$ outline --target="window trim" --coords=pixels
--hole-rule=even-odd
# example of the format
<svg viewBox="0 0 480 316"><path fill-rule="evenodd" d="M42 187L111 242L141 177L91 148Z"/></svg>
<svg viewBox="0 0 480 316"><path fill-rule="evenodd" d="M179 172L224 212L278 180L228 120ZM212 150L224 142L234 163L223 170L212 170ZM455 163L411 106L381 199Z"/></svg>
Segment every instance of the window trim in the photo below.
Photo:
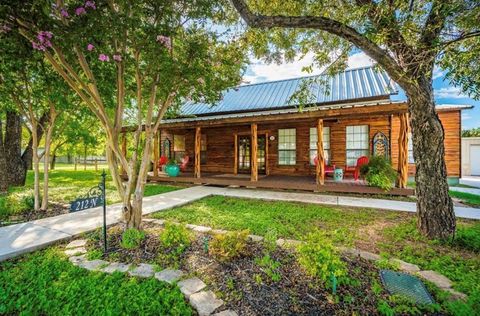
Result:
<svg viewBox="0 0 480 316"><path fill-rule="evenodd" d="M278 166L287 167L296 166L297 164L297 157L296 152L297 148L296 145L297 141L297 137L296 128L283 128L277 130L278 141L277 146L277 162ZM280 135L281 131L288 131L288 130L292 131L293 130L295 136L294 149L280 149L280 143L281 145L280 139ZM281 163L280 157L280 153L283 152L287 152L292 153L293 151L294 163ZM287 135L290 137L293 135Z"/></svg>
<svg viewBox="0 0 480 316"><path fill-rule="evenodd" d="M359 157L364 156L370 156L370 150L371 152L370 143L370 126L367 124L363 124L361 125L347 125L345 128L345 163L346 167L353 167L357 164L356 163L348 165L350 164L348 163L349 157L349 152L356 151L361 151L365 153L360 156L356 158L356 161ZM366 133L362 133L358 135L362 135L365 134L367 135L367 139L364 145L366 145L365 148L348 148L348 135L356 135L355 131L352 133L348 133L348 128L350 127L354 128L355 127L365 127L366 125L367 129Z"/></svg>

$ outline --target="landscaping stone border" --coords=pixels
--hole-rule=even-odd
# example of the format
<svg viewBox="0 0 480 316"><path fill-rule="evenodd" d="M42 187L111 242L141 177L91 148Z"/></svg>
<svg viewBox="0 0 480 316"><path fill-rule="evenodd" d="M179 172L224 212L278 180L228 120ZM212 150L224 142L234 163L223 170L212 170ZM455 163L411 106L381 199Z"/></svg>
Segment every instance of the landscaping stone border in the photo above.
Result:
<svg viewBox="0 0 480 316"><path fill-rule="evenodd" d="M453 283L448 278L437 272L429 270L422 270L416 265L396 258L392 258L387 261L397 267L400 271L418 276L434 284L441 289L450 293L450 298L454 300L460 299L465 300L468 295L457 291L452 288ZM360 257L370 261L378 261L382 259L380 255L366 251L354 248L339 247L339 249L342 253ZM186 227L194 231L202 233L206 233L223 234L228 232L227 230L215 229L210 227L190 224L186 224ZM283 239L281 238L276 240L277 246L292 249L302 243L302 241L289 239ZM165 224L166 220L146 218L143 221L155 224L161 226ZM251 241L258 242L262 241L264 237L256 235L248 235L248 237ZM176 224L180 223L172 222Z"/></svg>
<svg viewBox="0 0 480 316"><path fill-rule="evenodd" d="M155 272L155 266L147 263L141 263L137 265L126 264L117 262L110 262L102 260L88 260L86 257L86 251L85 246L87 241L83 239L73 241L66 245L64 253L69 257L69 261L73 264L91 271L97 271L105 273L112 273L116 272L127 273L132 277L149 278L154 277L160 281L172 284L178 281L179 288L191 305L197 312L201 316L206 316L210 315L217 316L239 316L234 310L225 310L212 314L224 304L223 300L217 298L215 294L210 290L205 290L207 286L203 281L196 277L182 279L186 273L180 270L176 270L166 269L159 272Z"/></svg>

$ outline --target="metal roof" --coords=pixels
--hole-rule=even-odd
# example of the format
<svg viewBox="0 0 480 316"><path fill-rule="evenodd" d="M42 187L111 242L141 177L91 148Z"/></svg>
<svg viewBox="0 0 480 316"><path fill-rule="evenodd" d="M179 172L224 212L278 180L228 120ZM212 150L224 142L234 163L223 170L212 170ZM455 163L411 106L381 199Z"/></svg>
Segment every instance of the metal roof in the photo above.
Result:
<svg viewBox="0 0 480 316"><path fill-rule="evenodd" d="M385 72L372 67L347 70L332 76L326 74L253 84L243 85L228 89L222 93L222 99L214 105L204 103L186 102L181 109L181 116L191 116L214 115L229 113L250 112L271 110L298 106L292 96L301 86L306 84L309 88L312 99L311 104L319 104L345 102L349 100L376 99L388 99L390 95L398 93L398 87Z"/></svg>

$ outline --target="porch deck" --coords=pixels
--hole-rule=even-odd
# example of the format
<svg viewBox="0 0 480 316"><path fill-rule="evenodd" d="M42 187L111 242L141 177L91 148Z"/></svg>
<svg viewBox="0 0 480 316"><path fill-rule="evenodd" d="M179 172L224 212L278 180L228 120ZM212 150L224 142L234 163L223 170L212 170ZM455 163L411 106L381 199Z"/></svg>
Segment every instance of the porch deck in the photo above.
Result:
<svg viewBox="0 0 480 316"><path fill-rule="evenodd" d="M341 182L337 182L327 178L324 185L319 186L315 182L315 176L301 176L259 175L258 181L254 182L250 181L250 174L238 174L202 173L201 178L195 178L193 173L183 173L177 177L171 177L161 174L158 176L149 175L148 181L153 182L187 183L213 185L273 189L311 191L315 192L350 193L383 194L402 196L414 195L414 190L409 188L405 189L395 188L388 192L375 187L369 187L363 180L345 179Z"/></svg>

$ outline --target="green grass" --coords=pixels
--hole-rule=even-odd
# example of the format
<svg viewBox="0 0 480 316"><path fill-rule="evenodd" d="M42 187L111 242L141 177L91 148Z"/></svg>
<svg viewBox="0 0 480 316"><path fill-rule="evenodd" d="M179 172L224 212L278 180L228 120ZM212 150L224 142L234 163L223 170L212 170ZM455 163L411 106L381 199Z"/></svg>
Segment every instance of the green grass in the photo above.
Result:
<svg viewBox="0 0 480 316"><path fill-rule="evenodd" d="M287 202L273 202L250 199L241 199L218 196L212 196L181 207L153 214L153 217L187 223L209 226L220 229L234 230L249 229L252 233L262 235L273 229L282 237L300 239L307 233L318 227L332 237L338 245L353 242L357 247L395 257L420 266L424 270L433 270L445 275L453 281L456 289L469 295L469 304L463 307L468 311L480 309L480 222L459 221L456 239L450 242L431 241L421 236L417 231L414 216L410 214L368 209L353 209Z"/></svg>
<svg viewBox="0 0 480 316"><path fill-rule="evenodd" d="M449 191L450 196L461 200L465 204L476 207L480 207L480 195L477 195L469 193L454 191Z"/></svg>
<svg viewBox="0 0 480 316"><path fill-rule="evenodd" d="M87 171L81 170L74 171L72 166L61 166L57 169L49 172L49 203L56 203L67 204L76 198L87 193L90 188L100 183L102 171L88 170ZM5 218L10 215L20 213L28 208L25 204L24 199L33 196L33 171L28 171L26 185L23 187L11 187L7 195L0 196L0 220ZM177 190L181 187L169 185L147 184L145 190L145 197ZM110 176L108 174L106 183L107 197L107 203L111 204L122 201L116 190ZM44 176L42 172L41 179Z"/></svg>
<svg viewBox="0 0 480 316"><path fill-rule="evenodd" d="M242 199L217 196L212 196L184 206L156 213L152 216L158 218L175 220L180 222L204 225L216 228L235 230L249 229L254 234L264 235L270 230L274 230L279 236L289 238L300 238L315 228L319 228L332 234L339 232L346 238L350 239L354 237L358 228L371 222L372 218L394 220L404 218L405 214L394 212L384 212L372 209L351 209L290 202L270 201L264 201L249 199Z"/></svg>
<svg viewBox="0 0 480 316"><path fill-rule="evenodd" d="M153 278L145 279L136 279L117 272L111 275L100 272L93 272L74 266L55 248L51 248L45 251L36 252L14 261L10 261L0 264L0 314L5 315L19 314L26 315L193 315L192 310L177 287L157 280Z"/></svg>

